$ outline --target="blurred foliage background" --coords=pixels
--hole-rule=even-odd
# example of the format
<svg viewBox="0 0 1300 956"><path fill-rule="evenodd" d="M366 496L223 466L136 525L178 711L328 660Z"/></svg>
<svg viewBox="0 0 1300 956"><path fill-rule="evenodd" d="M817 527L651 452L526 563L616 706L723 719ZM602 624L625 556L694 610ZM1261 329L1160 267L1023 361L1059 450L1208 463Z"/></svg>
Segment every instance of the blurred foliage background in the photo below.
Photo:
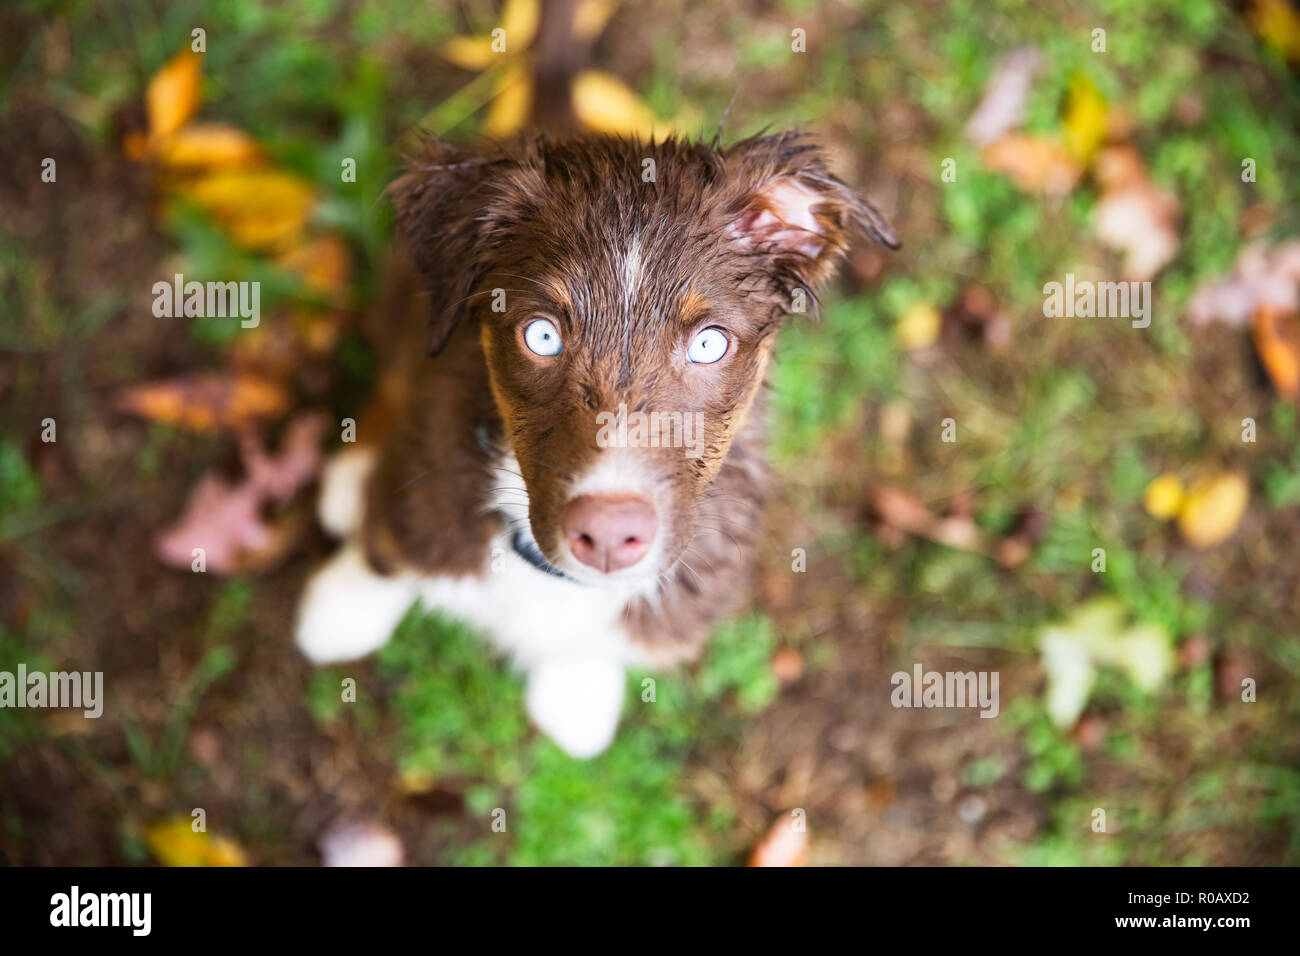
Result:
<svg viewBox="0 0 1300 956"><path fill-rule="evenodd" d="M462 142L511 134L528 116L539 7L526 1L394 4L368 0L143 4L17 0L1 11L0 384L0 668L103 670L108 703L98 722L64 712L0 709L0 860L10 863L307 863L365 855L425 864L704 864L758 862L909 864L1247 864L1300 862L1300 421L1300 218L1294 189L1300 167L1300 15L1284 0L778 2L578 4L575 108L585 125L612 132L710 137L725 113L727 141L767 128L804 127L825 143L837 172L881 206L906 244L901 253L856 249L817 322L793 321L782 335L773 384L773 460L779 479L751 613L722 629L694 669L630 677L624 725L613 748L591 763L572 761L527 725L520 683L458 623L414 610L381 654L353 666L312 671L290 645L297 589L331 546L311 522L311 479L340 419L358 414L376 374L364 320L382 294L391 218L383 193L416 126ZM893 709L889 675L918 661L931 670L999 670L1002 712ZM262 282L262 323L155 317L152 286L173 276ZM1044 286L1066 278L1151 280L1151 322L1044 315ZM207 574L191 573L188 539L211 535ZM289 490L252 481L253 463L278 469ZM492 51L491 31L505 24L507 50ZM789 840L792 813L808 830Z"/></svg>

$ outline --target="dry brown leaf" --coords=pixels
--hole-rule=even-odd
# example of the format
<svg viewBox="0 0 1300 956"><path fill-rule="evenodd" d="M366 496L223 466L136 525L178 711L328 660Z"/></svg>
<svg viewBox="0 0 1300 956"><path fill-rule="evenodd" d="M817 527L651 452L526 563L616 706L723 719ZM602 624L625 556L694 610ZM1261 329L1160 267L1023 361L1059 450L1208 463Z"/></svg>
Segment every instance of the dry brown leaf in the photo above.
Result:
<svg viewBox="0 0 1300 956"><path fill-rule="evenodd" d="M795 648L786 646L778 649L773 655L770 664L773 673L783 685L788 685L798 682L803 676L805 665L802 654Z"/></svg>
<svg viewBox="0 0 1300 956"><path fill-rule="evenodd" d="M1150 280L1173 259L1179 247L1177 226L1180 210L1176 198L1153 183L1136 149L1126 145L1106 148L1098 156L1095 173L1102 192L1095 214L1095 229L1100 241L1124 254L1123 273L1126 279L1139 281Z"/></svg>
<svg viewBox="0 0 1300 956"><path fill-rule="evenodd" d="M1292 312L1300 308L1300 240L1291 240L1270 249L1261 244L1250 245L1239 253L1231 274L1219 279L1206 282L1195 291L1188 305L1187 314L1191 323L1200 325L1215 321L1234 326L1244 326L1260 309L1267 308L1280 312Z"/></svg>
<svg viewBox="0 0 1300 956"><path fill-rule="evenodd" d="M180 520L160 533L154 545L160 561L178 568L192 568L196 549L202 549L205 571L222 575L269 566L282 556L296 529L292 516L275 524L264 521L263 510L270 503L287 501L318 474L321 464L320 442L326 420L321 415L304 415L289 423L278 453L268 454L250 434L244 435L240 448L246 475L236 483L210 473L203 477L192 492Z"/></svg>
<svg viewBox="0 0 1300 956"><path fill-rule="evenodd" d="M287 425L277 453L273 455L267 453L250 432L241 436L241 454L247 474L247 481L273 500L286 501L316 476L322 464L320 446L326 423L324 415L304 414L295 418Z"/></svg>
<svg viewBox="0 0 1300 956"><path fill-rule="evenodd" d="M242 556L273 550L277 539L273 530L261 517L262 496L254 486L246 483L233 483L209 474L202 478L189 497L183 516L176 524L162 531L155 542L155 552L161 561L170 566L184 569L193 568L196 558L195 549L202 550L203 571L227 576L240 570Z"/></svg>
<svg viewBox="0 0 1300 956"><path fill-rule="evenodd" d="M938 519L916 496L896 488L881 485L873 489L871 500L872 508L881 521L890 526L911 535L929 537Z"/></svg>
<svg viewBox="0 0 1300 956"><path fill-rule="evenodd" d="M983 98L965 128L966 136L978 146L984 147L1018 127L1022 120L1034 80L1041 66L1042 55L1034 48L1021 48L1003 56L996 66L993 74L986 86Z"/></svg>
<svg viewBox="0 0 1300 956"><path fill-rule="evenodd" d="M903 490L879 484L872 492L871 505L880 520L887 526L910 535L921 537L956 548L981 552L985 550L982 534L969 517L954 516L938 517L915 496Z"/></svg>
<svg viewBox="0 0 1300 956"><path fill-rule="evenodd" d="M881 523L878 533L882 541L891 547L902 545L907 535L923 538L950 547L985 555L1008 567L1014 567L1025 560L1045 529L1045 519L1041 512L1030 510L1019 516L1016 526L1004 539L986 535L971 518L972 502L957 497L954 508L945 516L936 515L918 498L909 492L885 485L876 485L869 496L870 507Z"/></svg>
<svg viewBox="0 0 1300 956"><path fill-rule="evenodd" d="M290 397L284 388L277 383L251 373L234 375L208 374L143 384L126 389L119 398L119 407L149 419L194 431L205 432L220 428L239 428L256 420L282 415L289 407Z"/></svg>
<svg viewBox="0 0 1300 956"><path fill-rule="evenodd" d="M1013 568L1019 565L1031 555L1033 548L1046 532L1047 520L1045 513L1035 508L1030 508L1019 514L1010 532L992 547L992 556L1005 567Z"/></svg>
<svg viewBox="0 0 1300 956"><path fill-rule="evenodd" d="M1026 134L1009 134L988 145L982 152L983 162L988 169L1008 176L1018 188L1027 193L1043 193L1054 196L1064 196L1075 188L1083 171L1059 142L1048 137Z"/></svg>

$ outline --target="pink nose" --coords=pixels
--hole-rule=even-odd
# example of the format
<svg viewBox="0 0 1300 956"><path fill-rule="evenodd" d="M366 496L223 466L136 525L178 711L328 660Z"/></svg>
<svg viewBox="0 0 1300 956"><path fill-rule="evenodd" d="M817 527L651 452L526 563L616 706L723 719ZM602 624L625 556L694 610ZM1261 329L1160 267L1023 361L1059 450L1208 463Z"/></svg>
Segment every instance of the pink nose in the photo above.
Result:
<svg viewBox="0 0 1300 956"><path fill-rule="evenodd" d="M620 570L634 565L644 557L653 541L657 526L655 511L649 501L638 496L582 495L571 500L566 507L563 524L564 536L573 555L584 564L604 573Z"/></svg>

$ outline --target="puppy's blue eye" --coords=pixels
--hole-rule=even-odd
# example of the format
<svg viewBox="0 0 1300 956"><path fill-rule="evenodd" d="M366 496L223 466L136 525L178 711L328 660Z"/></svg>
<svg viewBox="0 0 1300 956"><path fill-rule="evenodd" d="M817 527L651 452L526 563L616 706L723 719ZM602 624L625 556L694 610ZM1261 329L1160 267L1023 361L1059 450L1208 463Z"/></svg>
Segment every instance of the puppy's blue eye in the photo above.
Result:
<svg viewBox="0 0 1300 956"><path fill-rule="evenodd" d="M729 345L728 337L721 329L714 327L709 327L696 334L687 349L687 357L692 363L704 365L717 363L726 353Z"/></svg>
<svg viewBox="0 0 1300 956"><path fill-rule="evenodd" d="M525 329L524 334L525 343L532 352L541 356L553 356L559 354L562 350L562 344L560 336L554 324L547 319L539 318L530 322Z"/></svg>

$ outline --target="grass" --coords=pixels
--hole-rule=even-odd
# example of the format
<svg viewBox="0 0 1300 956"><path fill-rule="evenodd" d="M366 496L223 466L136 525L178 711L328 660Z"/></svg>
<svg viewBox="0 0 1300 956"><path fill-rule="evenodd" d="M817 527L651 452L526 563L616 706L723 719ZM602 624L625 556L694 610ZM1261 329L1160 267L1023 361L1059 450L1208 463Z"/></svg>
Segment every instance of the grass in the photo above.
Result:
<svg viewBox="0 0 1300 956"><path fill-rule="evenodd" d="M780 479L802 503L845 595L888 624L887 668L928 646L976 648L1033 669L1040 630L1097 594L1117 597L1133 621L1159 624L1175 645L1205 636L1216 656L1248 650L1262 690L1258 704L1238 706L1216 689L1215 657L1180 671L1159 694L1146 696L1120 674L1101 674L1089 707L1106 725L1095 749L1050 725L1035 680L1025 680L988 735L1012 738L1016 757L974 755L959 767L963 786L991 794L1012 784L1040 814L1035 836L1006 855L1029 864L1195 863L1227 858L1300 862L1300 776L1295 771L1300 655L1285 529L1296 529L1300 494L1300 428L1295 407L1264 392L1244 349L1186 327L1179 317L1197 285L1229 269L1245 242L1240 224L1252 209L1271 210L1271 239L1300 232L1297 79L1217 0L1030 5L1016 0L955 0L935 6L860 2L827 8L792 0L771 7L715 11L686 33L655 20L642 73L629 77L662 116L695 104L711 125L735 94L728 135L804 123L831 139L851 181L875 176L907 245L876 281L824 294L820 320L800 316L781 334L772 392L772 451ZM623 728L613 748L589 765L571 761L527 725L520 681L461 624L413 610L372 668L319 670L302 682L301 705L325 731L345 724L380 744L407 790L454 789L465 815L431 822L442 862L690 864L740 861L746 849L734 797L697 784L699 766L731 752L782 699L767 662L790 622L763 610L721 630L693 672L630 676ZM388 147L422 116L447 117L454 138L472 138L482 116L463 116L455 92L469 82L429 52L464 25L435 4L397 12L379 1L221 4L20 3L23 16L60 16L73 57L40 80L43 102L104 156L116 151L115 117L198 25L207 31L205 119L230 121L258 137L278 163L320 185L319 220L342 231L358 262L355 303L371 301L391 222L380 193L398 161ZM1029 99L1027 129L1055 133L1071 78L1082 76L1130 116L1153 179L1181 199L1180 254L1156 282L1155 317L1147 335L1104 320L1046 320L1042 284L1076 268L1114 269L1116 258L1094 238L1095 183L1051 204L986 171L962 132L999 54L1025 43L1039 47L1046 65ZM0 234L0 311L17 318L0 332L0 347L12 351L0 450L0 546L33 597L23 621L0 628L0 668L18 659L50 668L69 658L91 611L77 599L80 572L58 547L70 519L123 474L92 472L78 493L50 495L31 432L56 377L70 393L138 289L52 287L56 251L36 249ZM206 690L250 664L237 647L273 588L254 577L207 592L177 698L152 730L124 719L125 760L160 787L192 762L184 736L211 704ZM1048 515L1044 536L1014 572L984 557L917 540L891 550L852 515L862 489L877 480L910 488L937 508L968 492L983 530L1005 534L1027 508ZM1224 463L1249 473L1254 523L1240 538L1210 553L1194 553L1141 509L1141 493L1153 476ZM966 338L924 361L899 349L893 327L914 303L947 307L973 282L990 291L1013 325L1012 347L997 355ZM266 312L302 291L183 207L158 225L161 248L200 272L263 280ZM156 425L128 453L129 480L148 490L199 473L197 461L173 478L177 454L218 457L217 442L188 444ZM41 743L44 729L22 712L0 710L0 760ZM338 357L340 375L359 396L374 373L367 348L347 338ZM195 322L186 331L201 353L219 362L237 325ZM15 76L42 72L63 41L47 37L26 52ZM734 53L734 73L721 76L691 46L699 37ZM790 58L790 27L825 22L811 55ZM888 450L876 424L884 410L908 422L902 452ZM468 4L474 32L494 22L490 4ZM800 651L833 662L838 633ZM1244 416L1260 423L1257 445L1238 440ZM144 375L132 355L114 354L122 375ZM342 159L357 160L358 183L339 180ZM959 441L941 442L940 421L955 418ZM1092 52L1090 30L1107 29L1107 52ZM0 100L11 106L23 90L6 78ZM1096 807L1108 811L1105 836L1090 827ZM1240 181L1245 157L1257 161L1257 182ZM943 159L956 160L956 182L939 180ZM1106 572L1091 570L1095 548L1106 549ZM340 693L347 678L358 680L355 704Z"/></svg>
<svg viewBox="0 0 1300 956"><path fill-rule="evenodd" d="M726 862L742 850L728 843L732 818L726 805L709 805L682 785L689 757L696 747L735 732L745 717L760 713L776 696L776 682L767 665L775 643L770 621L754 615L723 628L696 675L630 675L622 729L612 747L591 762L575 761L529 727L523 708L521 679L491 656L481 640L465 624L414 608L376 659L378 675L385 683L384 699L402 730L393 757L409 788L427 790L449 783L465 794L466 810L479 836L449 850L456 863L538 865L686 865ZM323 721L344 719L335 670L313 681L314 713Z"/></svg>

